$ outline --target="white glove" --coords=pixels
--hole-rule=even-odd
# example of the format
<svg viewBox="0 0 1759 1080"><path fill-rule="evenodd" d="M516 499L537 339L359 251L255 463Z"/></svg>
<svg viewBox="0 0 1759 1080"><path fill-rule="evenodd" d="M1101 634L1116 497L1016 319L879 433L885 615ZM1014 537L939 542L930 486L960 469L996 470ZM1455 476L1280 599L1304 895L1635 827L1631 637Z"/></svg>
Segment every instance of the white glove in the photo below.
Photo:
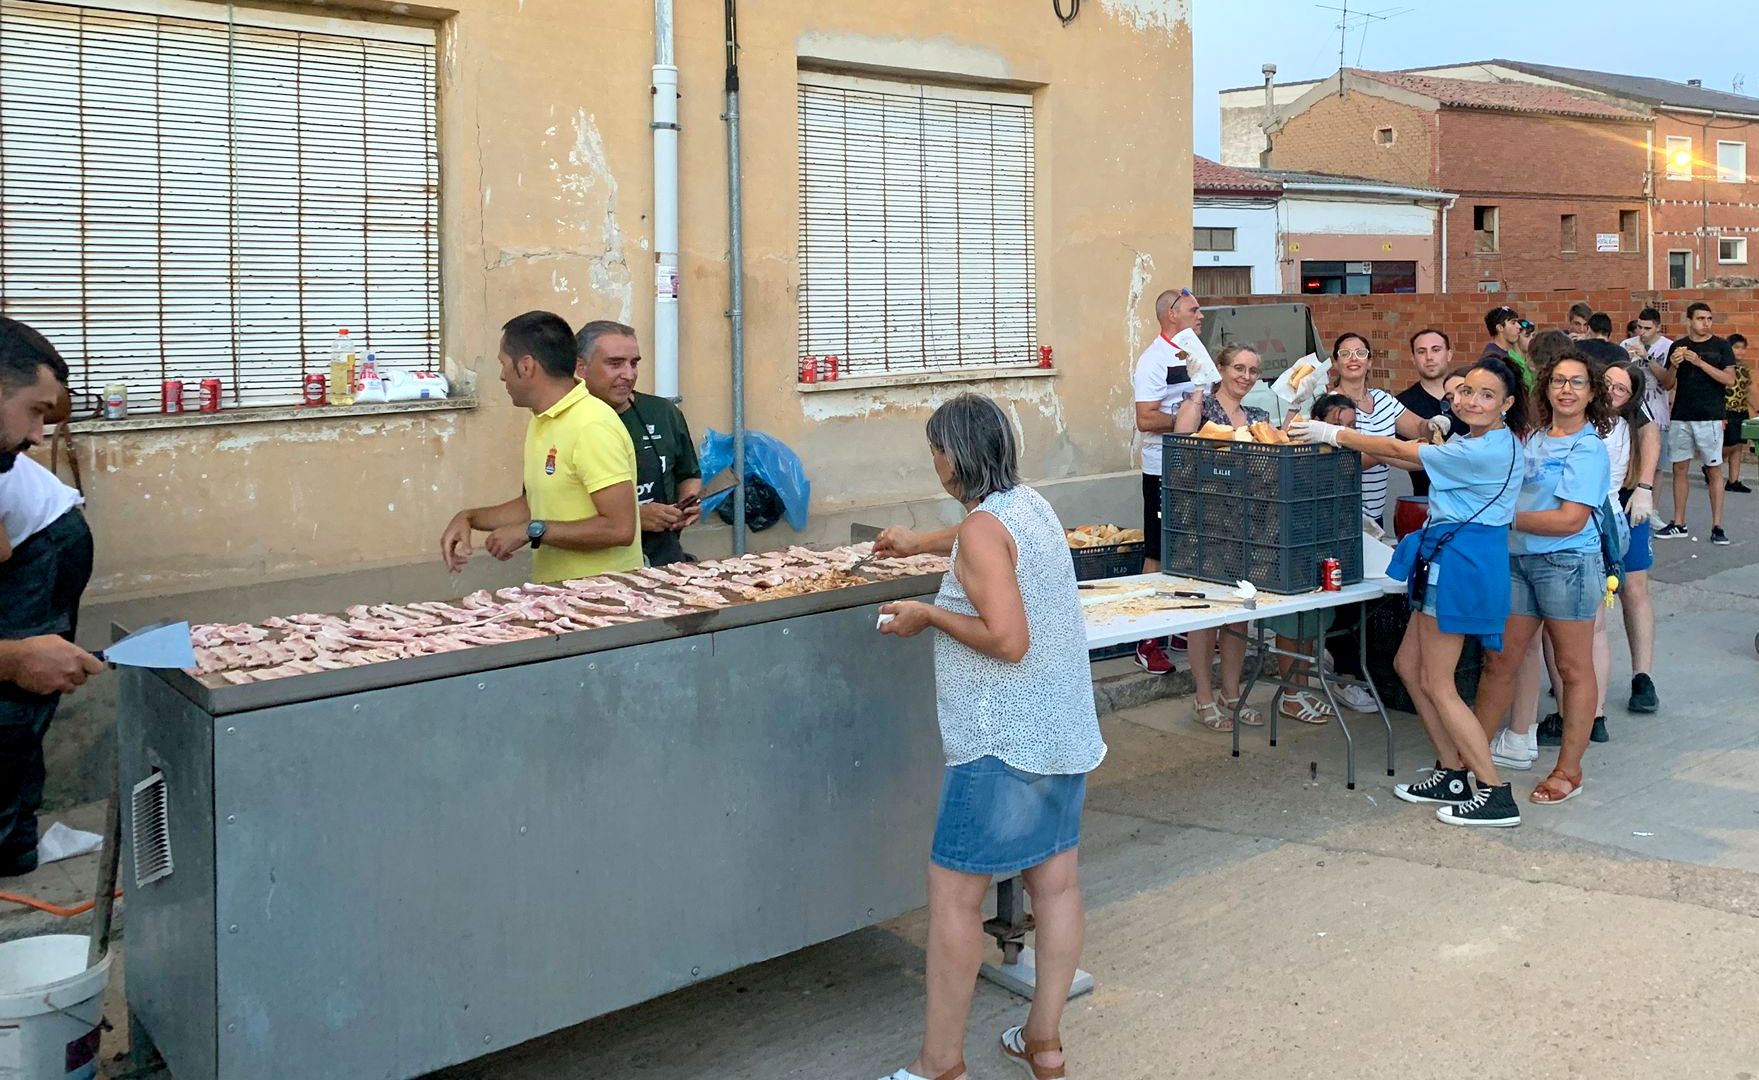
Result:
<svg viewBox="0 0 1759 1080"><path fill-rule="evenodd" d="M1629 501L1628 508L1629 520L1632 526L1640 525L1645 522L1659 520L1656 516L1652 492L1639 487L1633 493Z"/></svg>
<svg viewBox="0 0 1759 1080"><path fill-rule="evenodd" d="M1291 425L1288 433L1294 441L1309 444L1321 444L1337 447L1339 443L1339 433L1343 430L1341 426L1316 420L1297 417Z"/></svg>

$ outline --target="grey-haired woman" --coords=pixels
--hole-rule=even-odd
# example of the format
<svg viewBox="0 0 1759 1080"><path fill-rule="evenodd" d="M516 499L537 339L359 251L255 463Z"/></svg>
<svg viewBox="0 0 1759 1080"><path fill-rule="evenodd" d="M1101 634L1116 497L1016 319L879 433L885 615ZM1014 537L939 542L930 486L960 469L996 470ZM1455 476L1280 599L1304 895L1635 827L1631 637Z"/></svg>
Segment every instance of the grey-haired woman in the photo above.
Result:
<svg viewBox="0 0 1759 1080"><path fill-rule="evenodd" d="M905 601L883 606L885 632L906 637L934 628L938 718L947 762L928 874L929 912L925 1035L917 1060L886 1080L963 1080L965 1030L984 945L982 904L993 876L1021 873L1036 919L1036 986L1028 1020L1002 1033L1000 1052L1041 1080L1066 1076L1058 1028L1082 947L1084 914L1077 873L1077 848L1087 775L1105 756L1094 707L1082 615L1064 529L1048 502L1018 480L1015 435L1006 414L988 397L964 394L939 407L927 424L928 443L942 487L968 511L960 526L930 535L887 529L875 544L880 553L950 552L954 561L933 604Z"/></svg>

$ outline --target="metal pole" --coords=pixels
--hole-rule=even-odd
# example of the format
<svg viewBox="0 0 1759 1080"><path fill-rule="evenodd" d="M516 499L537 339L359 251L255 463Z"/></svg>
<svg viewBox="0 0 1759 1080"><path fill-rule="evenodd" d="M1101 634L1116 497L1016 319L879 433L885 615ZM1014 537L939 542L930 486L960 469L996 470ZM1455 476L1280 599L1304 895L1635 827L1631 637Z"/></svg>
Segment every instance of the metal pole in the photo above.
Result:
<svg viewBox="0 0 1759 1080"><path fill-rule="evenodd" d="M743 303L742 198L740 151L739 84L737 55L736 0L725 0L726 48L725 119L728 131L729 235L730 296L728 314L730 321L732 375L732 416L734 491L733 545L735 554L744 554L746 550L745 451Z"/></svg>
<svg viewBox="0 0 1759 1080"><path fill-rule="evenodd" d="M655 394L673 401L679 398L679 265L678 70L674 62L673 0L655 0L655 62L652 69L654 188L655 310L654 316Z"/></svg>

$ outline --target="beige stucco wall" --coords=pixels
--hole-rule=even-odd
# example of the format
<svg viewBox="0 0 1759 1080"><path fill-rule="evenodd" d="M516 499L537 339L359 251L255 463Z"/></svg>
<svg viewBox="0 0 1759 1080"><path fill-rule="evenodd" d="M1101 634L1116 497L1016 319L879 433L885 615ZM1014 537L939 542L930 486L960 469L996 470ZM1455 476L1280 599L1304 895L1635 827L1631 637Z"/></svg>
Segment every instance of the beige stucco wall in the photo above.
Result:
<svg viewBox="0 0 1759 1080"><path fill-rule="evenodd" d="M450 374L475 387L482 403L473 411L398 417L355 417L80 437L99 552L93 597L152 595L427 559L454 510L515 494L523 414L509 405L495 375L496 328L510 315L547 307L571 320L618 317L649 333L652 314L650 95L652 4L638 0L459 0L440 31L444 352ZM1028 477L1061 478L1130 470L1128 366L1150 330L1153 294L1187 276L1191 256L1190 39L1184 0L1098 0L1065 29L1044 6L1009 0L894 0L886 5L747 0L741 7L747 291L748 423L794 445L814 480L815 514L919 499L937 490L919 435L928 408L963 385L803 394L795 390L796 70L802 61L1034 87L1037 99L1040 340L1055 347L1058 377L974 384L1007 401L1019 422ZM722 122L722 4L678 4L677 61L681 71L682 394L695 429L728 428L730 415L725 131ZM754 539L760 546L797 540L781 527Z"/></svg>

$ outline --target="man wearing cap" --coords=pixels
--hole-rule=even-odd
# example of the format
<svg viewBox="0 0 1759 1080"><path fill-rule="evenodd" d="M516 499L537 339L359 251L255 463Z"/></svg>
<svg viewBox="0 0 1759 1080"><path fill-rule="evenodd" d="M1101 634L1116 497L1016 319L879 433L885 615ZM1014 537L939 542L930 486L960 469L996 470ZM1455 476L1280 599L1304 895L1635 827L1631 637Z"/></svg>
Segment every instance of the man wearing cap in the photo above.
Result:
<svg viewBox="0 0 1759 1080"><path fill-rule="evenodd" d="M0 878L28 873L37 867L38 832L36 818L42 803L45 776L43 740L62 694L72 692L103 668L100 661L73 643L79 603L92 571L93 540L80 509L80 494L23 454L42 440L45 419L58 409L68 375L67 366L47 340L23 323L0 317Z"/></svg>
<svg viewBox="0 0 1759 1080"><path fill-rule="evenodd" d="M1491 309L1486 315L1484 321L1491 338L1482 351L1480 358L1491 357L1501 360L1519 374L1529 388L1532 383L1532 374L1519 350L1523 334L1523 320L1514 309L1505 305Z"/></svg>

